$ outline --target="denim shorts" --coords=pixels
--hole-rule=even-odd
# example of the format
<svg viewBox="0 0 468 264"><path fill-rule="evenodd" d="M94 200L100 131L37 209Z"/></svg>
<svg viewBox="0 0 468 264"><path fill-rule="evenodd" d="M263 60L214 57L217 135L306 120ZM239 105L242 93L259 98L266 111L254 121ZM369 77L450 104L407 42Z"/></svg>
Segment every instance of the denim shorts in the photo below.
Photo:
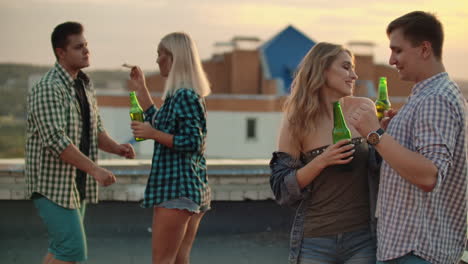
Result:
<svg viewBox="0 0 468 264"><path fill-rule="evenodd" d="M165 201L155 206L157 207L161 207L169 209L173 209L186 210L193 213L197 213L196 214L210 210L210 201L206 204L199 205L194 202L191 200L185 197L181 197L179 198L166 201Z"/></svg>
<svg viewBox="0 0 468 264"><path fill-rule="evenodd" d="M87 260L87 248L86 237L83 223L86 206L86 202L83 200L81 209L70 209L59 206L42 195L33 195L33 202L38 211L39 215L47 228L48 238L48 252L54 255L55 259L68 262L81 262Z"/></svg>
<svg viewBox="0 0 468 264"><path fill-rule="evenodd" d="M321 264L334 263L357 264L376 264L376 245L375 241L372 237L371 232L368 227L360 230L342 233L336 235L308 238L303 238L299 259L299 264Z"/></svg>

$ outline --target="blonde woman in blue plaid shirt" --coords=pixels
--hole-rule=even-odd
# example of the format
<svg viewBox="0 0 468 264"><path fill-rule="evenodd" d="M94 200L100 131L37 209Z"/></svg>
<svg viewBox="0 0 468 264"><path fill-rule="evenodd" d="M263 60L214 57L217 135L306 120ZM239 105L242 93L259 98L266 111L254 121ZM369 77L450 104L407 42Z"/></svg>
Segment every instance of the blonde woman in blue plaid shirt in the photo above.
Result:
<svg viewBox="0 0 468 264"><path fill-rule="evenodd" d="M162 39L157 49L158 57L157 62L162 76L166 78L165 90L163 97L164 102L160 108L156 108L149 94L141 69L137 67L132 68L130 86L136 92L141 105L145 112L145 123L137 122L132 122L131 126L135 137L154 139L154 151L151 170L144 196L143 207L153 207L152 246L153 263L189 263L190 251L200 222L204 214L210 207L210 189L207 182L205 152L206 124L206 112L204 99L210 92L209 85L201 64L194 41L185 33L171 33Z"/></svg>
<svg viewBox="0 0 468 264"><path fill-rule="evenodd" d="M378 244L377 257L379 264L405 263L412 264L450 264L457 263L462 255L466 239L467 189L467 140L466 100L457 85L451 80L442 63L443 28L439 20L430 13L415 11L402 16L391 22L387 28L391 52L389 62L397 68L401 79L415 83L408 101L389 123L386 132L379 136L372 133L380 127L373 108L363 105L351 116L350 121L362 134L373 135L373 144L384 160L381 169L377 209L378 227L377 232Z"/></svg>

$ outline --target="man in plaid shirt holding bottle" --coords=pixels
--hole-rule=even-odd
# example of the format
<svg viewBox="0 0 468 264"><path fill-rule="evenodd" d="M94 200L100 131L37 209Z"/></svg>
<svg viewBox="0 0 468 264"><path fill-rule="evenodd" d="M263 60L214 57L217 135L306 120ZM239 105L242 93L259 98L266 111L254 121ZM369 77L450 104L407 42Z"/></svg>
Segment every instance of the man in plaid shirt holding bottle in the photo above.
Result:
<svg viewBox="0 0 468 264"><path fill-rule="evenodd" d="M87 256L86 238L83 223L86 202L98 203L98 183L103 186L109 186L117 180L112 173L96 164L98 149L128 158L135 158L135 153L131 144L118 144L104 131L98 111L94 88L88 76L80 70L89 66L89 52L81 23L67 22L57 26L51 35L52 45L57 61L54 66L33 88L28 95L27 112L26 175L28 194L32 199L47 229L49 238L49 247L43 263L74 263L86 260Z"/></svg>
<svg viewBox="0 0 468 264"><path fill-rule="evenodd" d="M421 263L450 264L457 263L462 255L466 239L467 191L467 140L466 100L457 85L450 78L442 62L443 29L439 20L434 15L416 10L394 20L387 26L387 34L390 40L391 55L389 62L396 67L402 80L415 82L408 101L388 125L387 131L383 131L378 122L373 108L365 105L361 106L351 117L352 125L356 127L362 135L367 135L368 140L376 149L383 158L376 214L378 221L377 237L378 241L377 258L379 263Z"/></svg>

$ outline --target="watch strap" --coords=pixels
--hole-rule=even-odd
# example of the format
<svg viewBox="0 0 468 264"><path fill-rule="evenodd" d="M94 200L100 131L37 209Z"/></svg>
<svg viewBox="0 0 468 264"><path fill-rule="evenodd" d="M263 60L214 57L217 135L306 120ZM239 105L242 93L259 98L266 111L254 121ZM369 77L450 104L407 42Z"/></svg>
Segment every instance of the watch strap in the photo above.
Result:
<svg viewBox="0 0 468 264"><path fill-rule="evenodd" d="M386 132L381 128L380 128L375 131L379 136L381 136Z"/></svg>

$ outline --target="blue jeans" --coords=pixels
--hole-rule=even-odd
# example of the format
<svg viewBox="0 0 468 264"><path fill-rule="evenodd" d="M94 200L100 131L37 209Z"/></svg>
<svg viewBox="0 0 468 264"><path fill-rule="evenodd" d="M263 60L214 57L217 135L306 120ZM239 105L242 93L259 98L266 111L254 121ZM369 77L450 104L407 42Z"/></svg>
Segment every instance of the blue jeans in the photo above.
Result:
<svg viewBox="0 0 468 264"><path fill-rule="evenodd" d="M411 253L409 254L408 254L398 258L386 261L378 261L375 263L380 264L431 264L431 263L417 256L412 253Z"/></svg>
<svg viewBox="0 0 468 264"><path fill-rule="evenodd" d="M373 239L369 228L366 228L355 231L342 233L335 235L310 238L303 238L301 250L298 263L305 264L336 264L340 263L347 264L376 264L376 244L374 239Z"/></svg>

